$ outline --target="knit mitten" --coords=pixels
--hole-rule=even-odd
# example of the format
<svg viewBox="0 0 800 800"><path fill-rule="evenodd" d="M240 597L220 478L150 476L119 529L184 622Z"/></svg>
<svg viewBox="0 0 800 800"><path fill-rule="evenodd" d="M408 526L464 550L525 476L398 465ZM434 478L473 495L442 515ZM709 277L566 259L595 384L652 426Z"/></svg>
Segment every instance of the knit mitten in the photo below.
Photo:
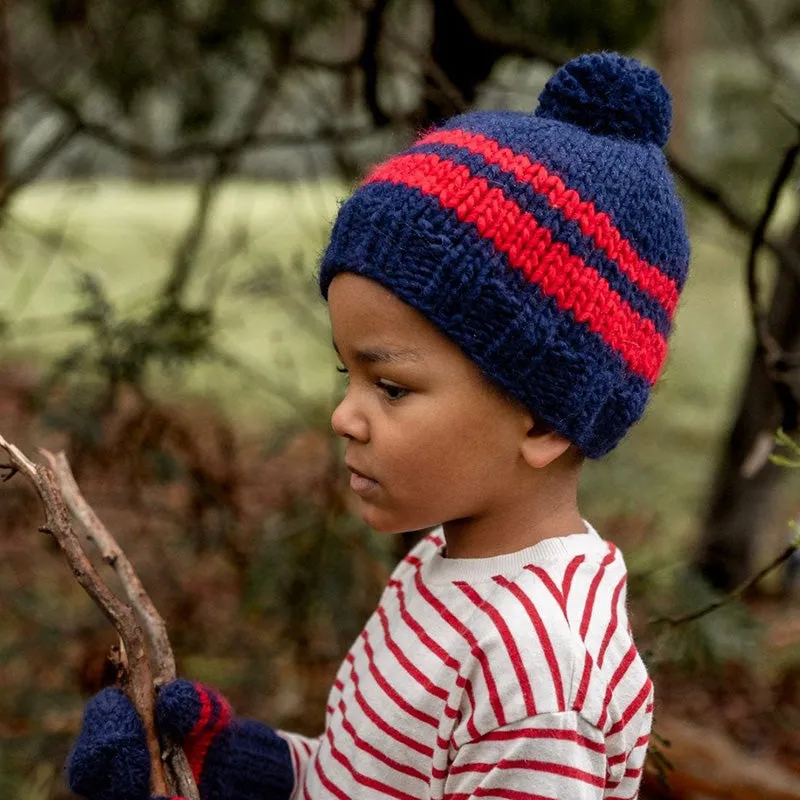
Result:
<svg viewBox="0 0 800 800"><path fill-rule="evenodd" d="M159 730L183 745L203 800L288 800L294 785L294 774L288 743L264 723L234 717L228 703L221 695L202 685L185 680L177 680L165 686L159 693L156 702L156 721Z"/></svg>
<svg viewBox="0 0 800 800"><path fill-rule="evenodd" d="M203 800L288 800L294 786L294 774L288 745L270 726L254 721L233 718L230 707L222 696L199 684L179 679L165 686L157 695L156 720L159 730L183 745ZM88 800L149 800L150 765L143 725L130 701L118 688L108 688L92 698L86 706L81 732L68 759L66 771L67 784L73 793Z"/></svg>
<svg viewBox="0 0 800 800"><path fill-rule="evenodd" d="M145 800L149 799L150 763L144 727L133 706L121 690L108 687L91 699L85 708L81 732L67 760L66 773L67 784L73 793L88 800Z"/></svg>

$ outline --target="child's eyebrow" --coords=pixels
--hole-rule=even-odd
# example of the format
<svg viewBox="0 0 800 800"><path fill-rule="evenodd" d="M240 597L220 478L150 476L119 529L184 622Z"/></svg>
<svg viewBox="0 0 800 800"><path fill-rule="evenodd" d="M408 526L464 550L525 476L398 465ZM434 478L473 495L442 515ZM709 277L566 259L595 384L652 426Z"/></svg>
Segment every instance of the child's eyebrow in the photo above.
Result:
<svg viewBox="0 0 800 800"><path fill-rule="evenodd" d="M413 348L391 349L380 347L377 347L364 350L359 350L354 353L355 360L360 363L374 364L399 363L405 361L413 361L418 362L423 360L423 354L418 350ZM337 354L341 359L341 354L334 340L332 343Z"/></svg>

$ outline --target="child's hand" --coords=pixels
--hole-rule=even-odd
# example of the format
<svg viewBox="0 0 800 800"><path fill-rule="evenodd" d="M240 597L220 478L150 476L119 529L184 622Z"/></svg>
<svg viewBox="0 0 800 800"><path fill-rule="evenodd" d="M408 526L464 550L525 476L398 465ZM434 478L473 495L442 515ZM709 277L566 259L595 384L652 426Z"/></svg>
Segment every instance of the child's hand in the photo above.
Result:
<svg viewBox="0 0 800 800"><path fill-rule="evenodd" d="M108 687L91 699L86 707L81 731L67 762L67 783L72 792L89 800L146 800L149 796L150 764L144 727L133 706L121 690Z"/></svg>
<svg viewBox="0 0 800 800"><path fill-rule="evenodd" d="M230 707L224 697L205 686L179 679L164 687L157 695L155 714L158 729L183 745L202 798L254 800L285 800L292 792L294 776L288 744L269 726L255 721L234 718ZM73 792L90 800L147 800L150 770L143 726L127 698L118 689L107 689L91 700L86 709L83 728L68 762L68 783Z"/></svg>
<svg viewBox="0 0 800 800"><path fill-rule="evenodd" d="M260 722L234 717L231 708L223 696L207 687L185 680L177 680L164 687L156 698L156 721L159 730L181 743L189 761L202 798L249 800L288 800L294 785L294 773L288 744L270 727Z"/></svg>

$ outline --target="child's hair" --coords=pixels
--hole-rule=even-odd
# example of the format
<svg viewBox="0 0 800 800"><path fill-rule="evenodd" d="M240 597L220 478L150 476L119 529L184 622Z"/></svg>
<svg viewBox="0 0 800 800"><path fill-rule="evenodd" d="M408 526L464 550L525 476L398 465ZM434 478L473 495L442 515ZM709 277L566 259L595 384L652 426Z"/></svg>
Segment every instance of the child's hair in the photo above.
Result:
<svg viewBox="0 0 800 800"><path fill-rule="evenodd" d="M320 267L320 287L324 297L333 278L344 270L374 279L428 318L482 369L488 378L589 457L599 457L611 450L640 417L664 362L678 298L687 277L689 249L683 214L662 150L672 121L670 98L657 73L637 61L607 52L578 57L556 72L543 89L536 112L474 112L458 116L418 140L411 148L376 167L341 209Z"/></svg>

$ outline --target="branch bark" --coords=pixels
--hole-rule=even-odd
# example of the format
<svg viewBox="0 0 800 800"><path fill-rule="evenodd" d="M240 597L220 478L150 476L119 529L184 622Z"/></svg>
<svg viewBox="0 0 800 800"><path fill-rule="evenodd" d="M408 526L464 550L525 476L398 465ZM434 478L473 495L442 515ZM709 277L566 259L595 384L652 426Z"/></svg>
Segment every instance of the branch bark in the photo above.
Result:
<svg viewBox="0 0 800 800"><path fill-rule="evenodd" d="M0 446L8 453L9 461L0 467L9 471L6 481L19 472L33 484L45 510L45 523L38 530L53 536L66 558L76 579L113 625L120 637L128 661L126 691L144 723L151 764L151 790L154 795L167 795L173 788L188 800L200 800L184 752L180 748L166 747L165 759L171 780L168 785L154 719L154 674L135 609L145 622L157 661L156 679L163 682L175 677L175 665L164 622L157 612L128 559L80 493L65 455L42 452L50 466L33 463L15 446L0 435ZM84 527L104 558L117 572L133 608L125 604L108 587L87 556L71 523L70 508Z"/></svg>
<svg viewBox="0 0 800 800"><path fill-rule="evenodd" d="M676 627L689 622L695 621L707 615L737 599L794 556L798 548L797 544L793 543L788 546L770 562L759 570L752 576L742 582L734 589L718 599L692 612L677 617L667 616L654 617L650 622L651 625L657 625L666 624L672 627Z"/></svg>

